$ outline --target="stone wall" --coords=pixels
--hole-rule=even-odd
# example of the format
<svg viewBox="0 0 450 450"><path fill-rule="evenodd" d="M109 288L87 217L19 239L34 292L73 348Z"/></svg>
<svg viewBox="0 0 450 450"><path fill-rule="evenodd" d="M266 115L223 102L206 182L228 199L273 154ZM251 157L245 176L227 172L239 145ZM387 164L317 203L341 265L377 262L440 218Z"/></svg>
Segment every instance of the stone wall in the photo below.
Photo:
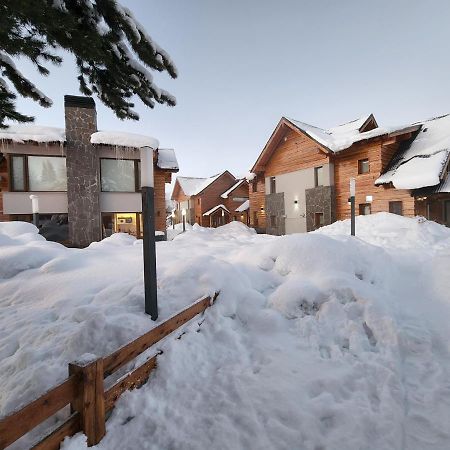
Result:
<svg viewBox="0 0 450 450"><path fill-rule="evenodd" d="M65 96L66 151L68 211L69 233L69 239L72 245L82 247L86 246L93 242L101 239L101 219L99 197L100 191L99 160L96 149L90 142L90 135L97 131L97 124L95 104L92 98L71 96Z"/></svg>
<svg viewBox="0 0 450 450"><path fill-rule="evenodd" d="M323 213L324 217L324 225L328 225L336 221L336 213L335 192L333 186L321 186L305 190L306 200L306 213L307 231L312 231L316 229L315 224L315 213Z"/></svg>
<svg viewBox="0 0 450 450"><path fill-rule="evenodd" d="M267 194L265 197L266 228L266 233L274 235L285 235L285 209L284 192L279 193Z"/></svg>

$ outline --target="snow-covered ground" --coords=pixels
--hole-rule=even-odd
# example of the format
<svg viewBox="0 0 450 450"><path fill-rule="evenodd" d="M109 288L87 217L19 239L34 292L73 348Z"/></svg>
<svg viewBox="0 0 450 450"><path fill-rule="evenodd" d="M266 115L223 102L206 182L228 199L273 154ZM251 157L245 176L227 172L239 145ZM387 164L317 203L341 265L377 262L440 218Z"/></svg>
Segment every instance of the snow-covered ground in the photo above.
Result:
<svg viewBox="0 0 450 450"><path fill-rule="evenodd" d="M143 388L123 395L107 424L107 434L98 449L395 449L450 449L450 229L430 222L382 213L357 219L357 238L348 237L349 222L340 222L310 234L275 237L258 234L236 222L214 230L196 226L168 242L157 243L160 321L202 296L220 290L216 304L207 311L201 328L194 320L182 340L166 339L157 370ZM127 235L115 235L84 250L68 249L41 239L32 225L0 223L0 415L33 398L66 376L67 363L84 353L106 354L155 325L143 314L142 243ZM64 450L85 449L84 436L80 434L64 442Z"/></svg>

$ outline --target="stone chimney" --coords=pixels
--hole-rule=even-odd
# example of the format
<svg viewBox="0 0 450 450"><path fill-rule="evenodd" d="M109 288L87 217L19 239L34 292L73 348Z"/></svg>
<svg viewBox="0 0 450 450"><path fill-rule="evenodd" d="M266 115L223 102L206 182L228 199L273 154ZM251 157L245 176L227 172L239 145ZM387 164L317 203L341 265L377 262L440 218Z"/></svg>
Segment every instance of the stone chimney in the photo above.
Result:
<svg viewBox="0 0 450 450"><path fill-rule="evenodd" d="M99 159L97 150L90 142L91 134L97 131L97 123L95 103L91 97L74 96L64 95L66 139L67 186L68 206L69 236L70 243L75 246L84 247L93 242L101 239L101 216L99 200L100 192Z"/></svg>

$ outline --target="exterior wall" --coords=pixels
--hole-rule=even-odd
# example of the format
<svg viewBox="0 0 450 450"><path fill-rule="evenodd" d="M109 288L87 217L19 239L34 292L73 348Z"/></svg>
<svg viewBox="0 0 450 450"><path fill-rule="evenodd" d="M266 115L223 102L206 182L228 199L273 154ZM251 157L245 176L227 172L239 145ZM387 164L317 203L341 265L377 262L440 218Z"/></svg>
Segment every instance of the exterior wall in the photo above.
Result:
<svg viewBox="0 0 450 450"><path fill-rule="evenodd" d="M155 230L160 231L166 231L166 213L165 198L165 194L166 172L159 170L155 168L154 175L154 184L155 206Z"/></svg>
<svg viewBox="0 0 450 450"><path fill-rule="evenodd" d="M329 225L335 221L335 194L333 186L319 186L305 191L306 197L306 225L307 231L312 231L316 229L315 222L315 213L323 213L324 222L323 225Z"/></svg>
<svg viewBox="0 0 450 450"><path fill-rule="evenodd" d="M250 182L249 200L250 208L250 226L257 229L265 230L266 226L265 199L265 180L263 175L258 174L256 181L256 192L253 191L253 182ZM256 215L256 221L254 220Z"/></svg>
<svg viewBox="0 0 450 450"><path fill-rule="evenodd" d="M100 210L103 214L103 212L115 213L120 212L142 212L142 198L140 193L135 193L129 192L124 193L118 192L100 192Z"/></svg>
<svg viewBox="0 0 450 450"><path fill-rule="evenodd" d="M275 176L276 184L276 193L284 192L285 210L285 234L307 232L306 207L306 191L315 187L314 167L321 166L317 164L312 167L299 170L289 173L285 173ZM333 164L323 164L324 173L323 182L324 186L329 186L333 184L334 174ZM265 192L270 192L270 177L265 178ZM267 211L267 217L271 216Z"/></svg>
<svg viewBox="0 0 450 450"><path fill-rule="evenodd" d="M266 215L267 219L266 226L266 233L274 235L282 235L286 234L285 221L285 196L283 192L278 193L274 193L266 195ZM276 223L272 223L272 217L273 217Z"/></svg>
<svg viewBox="0 0 450 450"><path fill-rule="evenodd" d="M227 199L221 198L222 202L229 210L231 214L230 220L235 220L243 222L245 225L247 222L247 215L234 211L249 198L249 187L247 183L243 183L243 184L230 193Z"/></svg>
<svg viewBox="0 0 450 450"><path fill-rule="evenodd" d="M39 196L39 209L41 214L49 214L53 213L66 214L68 210L67 194L63 192L6 192L3 195L4 212L7 214L32 214L31 201L29 197L31 194L35 194Z"/></svg>
<svg viewBox="0 0 450 450"><path fill-rule="evenodd" d="M78 103L70 103L66 95L65 100L65 113L66 135L67 142L66 153L68 208L69 239L74 246L86 246L93 242L101 239L101 221L99 196L100 192L99 161L96 147L90 143L90 135L97 131L96 112L93 100L90 105L80 106L71 106Z"/></svg>
<svg viewBox="0 0 450 450"><path fill-rule="evenodd" d="M356 181L356 194L355 198L356 208L356 213L359 214L358 204L366 203L366 196L372 196L373 200L371 204L371 209L372 213L385 211L389 211L389 201L402 201L403 207L403 215L411 217L415 215L414 199L408 190L402 190L396 189L390 186L375 186L374 183L379 176L382 170L381 155L382 148L380 142L376 142L359 146L355 146L355 149L344 152L342 155L336 155L335 160L336 216L336 220L342 220L350 217L350 205L348 204L349 192L349 181L351 177L355 177ZM358 160L365 158L369 158L370 171L366 174L358 174Z"/></svg>

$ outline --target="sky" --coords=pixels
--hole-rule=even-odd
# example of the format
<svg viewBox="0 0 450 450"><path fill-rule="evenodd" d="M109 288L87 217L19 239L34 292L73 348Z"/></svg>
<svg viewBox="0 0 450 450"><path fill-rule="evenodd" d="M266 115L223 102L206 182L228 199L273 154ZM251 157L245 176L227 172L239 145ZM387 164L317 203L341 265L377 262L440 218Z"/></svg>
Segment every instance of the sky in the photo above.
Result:
<svg viewBox="0 0 450 450"><path fill-rule="evenodd" d="M150 135L159 139L161 147L175 148L181 175L206 177L227 169L236 175L242 175L250 169L282 116L292 118L325 128L343 123L373 112L380 125L400 125L450 112L450 28L448 24L450 5L449 0L343 0L277 1L255 0L120 0L132 11L154 40L170 54L179 71L179 77L173 81L167 74L155 74L156 83L176 96L178 105L172 108L158 104L153 111L137 101L135 108L141 116L141 121L121 121L96 99L99 130L118 130ZM65 94L79 95L73 56L66 54L61 68L51 67L51 76L44 78L28 63L19 60L18 65L54 103L53 108L45 109L29 99L19 99L17 104L21 112L35 116L37 124L64 127L63 98Z"/></svg>

